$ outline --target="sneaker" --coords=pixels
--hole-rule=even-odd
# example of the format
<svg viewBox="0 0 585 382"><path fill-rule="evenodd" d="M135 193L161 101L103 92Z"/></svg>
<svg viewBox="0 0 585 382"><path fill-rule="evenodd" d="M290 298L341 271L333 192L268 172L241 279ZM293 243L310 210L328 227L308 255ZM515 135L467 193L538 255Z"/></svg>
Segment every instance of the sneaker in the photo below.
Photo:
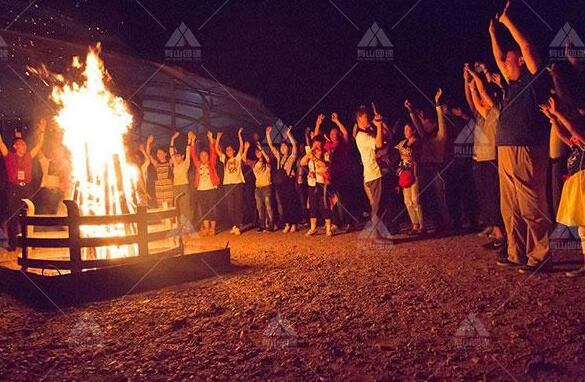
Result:
<svg viewBox="0 0 585 382"><path fill-rule="evenodd" d="M565 277L566 276L570 278L575 278L585 276L585 267L580 267L579 269L571 271L565 273Z"/></svg>
<svg viewBox="0 0 585 382"><path fill-rule="evenodd" d="M545 273L550 273L553 269L552 262L548 260L546 260L543 262L532 265L525 265L519 268L518 272L522 274Z"/></svg>
<svg viewBox="0 0 585 382"><path fill-rule="evenodd" d="M486 249L491 250L499 251L505 244L505 240L501 239L494 239L489 242L481 246Z"/></svg>
<svg viewBox="0 0 585 382"><path fill-rule="evenodd" d="M290 230L290 225L287 223L284 228L282 232L284 233L288 233Z"/></svg>
<svg viewBox="0 0 585 382"><path fill-rule="evenodd" d="M233 234L234 234L235 230L237 227L234 225L231 229L232 230L228 233Z"/></svg>
<svg viewBox="0 0 585 382"><path fill-rule="evenodd" d="M238 228L240 227L234 226L233 230L232 228L232 233L237 236L241 235L241 230Z"/></svg>
<svg viewBox="0 0 585 382"><path fill-rule="evenodd" d="M260 233L260 232L264 232L265 230L265 228L260 226L256 228L256 231Z"/></svg>
<svg viewBox="0 0 585 382"><path fill-rule="evenodd" d="M313 236L318 233L318 229L309 229L305 234L306 237Z"/></svg>
<svg viewBox="0 0 585 382"><path fill-rule="evenodd" d="M332 237L334 234L334 232L332 228L328 229L326 229L326 236L328 237Z"/></svg>
<svg viewBox="0 0 585 382"><path fill-rule="evenodd" d="M292 224L290 228L290 232L292 233L296 232L297 228L296 224Z"/></svg>
<svg viewBox="0 0 585 382"><path fill-rule="evenodd" d="M524 266L524 264L521 264L509 261L506 257L502 257L497 259L497 265L506 268L516 268Z"/></svg>
<svg viewBox="0 0 585 382"><path fill-rule="evenodd" d="M492 232L493 231L493 227L486 227L485 229L477 234L478 237L489 237L489 236Z"/></svg>

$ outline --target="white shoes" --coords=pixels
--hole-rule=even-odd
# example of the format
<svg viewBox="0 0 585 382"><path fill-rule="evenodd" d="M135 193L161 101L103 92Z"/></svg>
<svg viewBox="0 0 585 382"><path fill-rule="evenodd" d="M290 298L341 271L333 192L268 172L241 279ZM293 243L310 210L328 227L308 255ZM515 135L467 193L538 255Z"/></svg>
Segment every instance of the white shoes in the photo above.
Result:
<svg viewBox="0 0 585 382"><path fill-rule="evenodd" d="M291 227L289 227L291 226L287 223L284 228L282 232L284 233L288 233L289 232Z"/></svg>

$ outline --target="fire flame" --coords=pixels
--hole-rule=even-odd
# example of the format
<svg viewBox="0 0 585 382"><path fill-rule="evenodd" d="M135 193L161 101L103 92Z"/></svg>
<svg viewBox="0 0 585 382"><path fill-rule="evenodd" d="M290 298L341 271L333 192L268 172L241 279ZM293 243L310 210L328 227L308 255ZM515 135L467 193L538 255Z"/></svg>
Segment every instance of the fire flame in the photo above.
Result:
<svg viewBox="0 0 585 382"><path fill-rule="evenodd" d="M81 70L81 82L65 81L63 76L56 75L52 77L58 80L52 89L51 98L59 108L55 120L63 131L63 142L70 151L72 160L72 178L74 185L72 198L79 204L81 215L112 215L135 212L136 208L135 202L138 177L138 168L128 163L124 146L124 137L132 126L133 118L124 99L111 93L105 84L111 80L100 57L101 46L99 42L95 47L90 47L84 64L75 56L71 67ZM136 227L126 224L114 224L107 226L81 226L81 234L85 237L106 237L121 236L134 233ZM133 256L136 250L135 245L101 247L96 249L95 253L89 252L85 254L89 257L110 258Z"/></svg>

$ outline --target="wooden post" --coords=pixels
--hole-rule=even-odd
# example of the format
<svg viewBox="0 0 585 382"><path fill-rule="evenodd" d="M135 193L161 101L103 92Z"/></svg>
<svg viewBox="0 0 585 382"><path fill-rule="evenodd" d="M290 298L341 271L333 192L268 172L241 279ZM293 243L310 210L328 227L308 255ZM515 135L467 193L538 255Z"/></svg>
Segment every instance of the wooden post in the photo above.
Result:
<svg viewBox="0 0 585 382"><path fill-rule="evenodd" d="M138 256L145 256L149 254L148 241L148 228L147 211L147 207L143 205L139 205L137 208L137 223L138 249Z"/></svg>
<svg viewBox="0 0 585 382"><path fill-rule="evenodd" d="M79 208L76 202L71 200L64 200L63 202L67 208L69 239L68 237L71 267L72 274L81 272L82 266L81 258L80 235L80 219Z"/></svg>
<svg viewBox="0 0 585 382"><path fill-rule="evenodd" d="M20 215L21 237L20 245L22 249L22 259L26 261L28 257L28 244L27 240L28 236L28 224L26 223L24 218L28 215L28 207L26 202L21 209ZM22 262L25 263L27 262Z"/></svg>

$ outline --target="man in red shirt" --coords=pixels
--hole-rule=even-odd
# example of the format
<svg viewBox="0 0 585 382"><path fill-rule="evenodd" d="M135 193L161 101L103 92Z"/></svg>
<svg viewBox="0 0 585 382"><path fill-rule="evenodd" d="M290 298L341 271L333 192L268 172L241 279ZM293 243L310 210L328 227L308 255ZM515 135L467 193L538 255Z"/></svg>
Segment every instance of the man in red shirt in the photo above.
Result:
<svg viewBox="0 0 585 382"><path fill-rule="evenodd" d="M9 150L0 136L0 152L4 158L6 170L7 178L8 215L7 219L8 237L8 250L13 251L16 249L17 237L19 230L19 221L18 216L23 205L22 199L32 197L32 190L31 186L32 176L32 160L39 152L43 144L46 126L46 122L43 118L39 123L37 127L39 137L35 146L32 150L28 151L26 142L21 136L17 136L13 142L13 150Z"/></svg>

